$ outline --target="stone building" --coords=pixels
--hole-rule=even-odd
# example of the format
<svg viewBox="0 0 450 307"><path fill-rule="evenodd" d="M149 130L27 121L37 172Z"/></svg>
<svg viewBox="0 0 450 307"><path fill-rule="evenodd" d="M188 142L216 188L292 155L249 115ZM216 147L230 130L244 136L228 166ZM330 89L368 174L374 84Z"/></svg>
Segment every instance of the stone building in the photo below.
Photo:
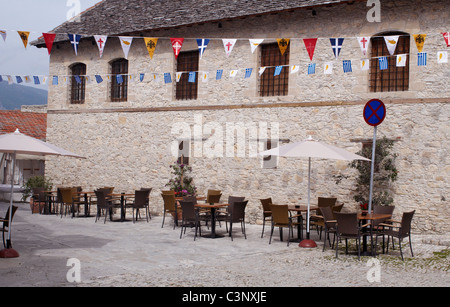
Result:
<svg viewBox="0 0 450 307"><path fill-rule="evenodd" d="M307 189L307 161L302 159L264 158L256 154L263 149L305 139L310 136L356 153L373 135L373 128L365 123L361 112L367 101L374 98L381 99L387 107L387 116L378 129L378 136L396 140L394 150L397 155L398 178L393 187L397 217L406 210L415 210L414 229L419 232L448 233L449 125L449 63L439 63L436 52L449 51L443 35L450 27L444 0L417 1L403 0L359 1L295 1L285 0L259 1L131 1L105 0L81 14L78 19L64 23L52 31L57 34L50 60L50 75L59 76L59 83L49 88L47 140L84 156L86 160L47 158L46 173L56 185L81 185L87 189L114 185L117 191L129 192L141 187L152 187L151 202L152 212L162 212L163 203L160 194L171 177L169 166L182 154L188 158L199 193L204 194L209 189L221 189L225 200L230 195L246 197L249 201L247 213L250 222L258 222L261 217L260 198L270 197L277 203L305 202ZM344 210L356 210L359 205L353 200L354 182L350 179L337 185L332 176L338 174L353 174L347 162L314 160L312 171L312 197L335 196L345 204ZM427 34L422 51L428 54L427 66L420 66L414 34ZM393 56L388 53L384 36L400 36ZM120 41L121 36L134 37L126 59ZM317 38L312 61L305 46L304 38ZM108 35L101 59L94 35ZM82 35L76 55L66 33ZM180 54L176 58L170 38L184 38ZM329 38L345 38L337 58ZM363 55L357 37L368 37L370 43L367 54ZM159 38L151 58L144 38ZM237 39L231 52L227 57L223 39ZM197 39L211 39L200 58ZM386 55L390 65L387 71L380 70L378 59ZM265 39L253 53L250 47L249 39ZM407 54L405 66L396 67L399 54ZM290 39L282 55L277 39ZM351 60L352 72L344 72L343 60ZM369 59L370 70L361 69L361 59ZM314 74L308 74L309 63L316 63ZM276 66L283 66L280 76L273 76ZM171 73L171 83L165 83L164 73ZM46 47L42 39L33 43L38 47ZM245 78L246 68L252 68L251 77ZM222 79L216 80L217 70L223 70ZM331 74L324 73L327 65L333 69ZM177 83L176 71L184 72ZM98 84L95 75L100 75L104 81ZM202 81L205 71L209 76L206 82ZM231 76L231 70L238 70L236 76ZM62 82L66 75L70 82ZM261 75L260 67L267 68Z"/></svg>

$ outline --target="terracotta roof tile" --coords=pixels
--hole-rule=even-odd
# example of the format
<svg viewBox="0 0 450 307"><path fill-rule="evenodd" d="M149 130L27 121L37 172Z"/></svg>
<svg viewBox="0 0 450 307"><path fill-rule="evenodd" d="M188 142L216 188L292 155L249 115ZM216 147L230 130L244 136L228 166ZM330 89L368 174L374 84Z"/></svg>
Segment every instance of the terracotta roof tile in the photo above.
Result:
<svg viewBox="0 0 450 307"><path fill-rule="evenodd" d="M47 123L47 113L40 113L22 112L19 110L15 111L0 111L0 134L13 133L17 128L22 133L35 138L45 141L46 137Z"/></svg>

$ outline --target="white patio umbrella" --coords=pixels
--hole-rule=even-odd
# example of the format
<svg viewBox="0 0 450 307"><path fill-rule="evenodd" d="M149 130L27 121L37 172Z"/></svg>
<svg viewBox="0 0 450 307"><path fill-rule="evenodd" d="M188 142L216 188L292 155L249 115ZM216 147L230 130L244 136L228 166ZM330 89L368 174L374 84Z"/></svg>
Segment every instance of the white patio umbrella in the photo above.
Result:
<svg viewBox="0 0 450 307"><path fill-rule="evenodd" d="M267 156L272 155L284 157L305 157L309 159L308 172L308 197L307 220L307 239L301 242L299 246L306 247L315 247L316 245L314 241L310 240L309 234L310 218L310 187L311 165L311 158L331 159L352 161L353 160L361 160L370 161L369 159L355 154L341 148L320 142L309 136L306 140L285 145L262 152L259 155Z"/></svg>
<svg viewBox="0 0 450 307"><path fill-rule="evenodd" d="M9 220L11 220L13 203L14 181L14 174L17 154L36 155L43 156L48 155L63 156L67 156L79 158L85 158L81 156L51 144L23 134L17 129L14 133L6 134L0 136L0 152L12 154L13 164L13 173L11 177L11 186L10 207L9 214L10 212ZM7 249L0 251L0 257L5 258L18 257L18 253L12 249L11 242L11 237L12 223L10 223L8 229Z"/></svg>

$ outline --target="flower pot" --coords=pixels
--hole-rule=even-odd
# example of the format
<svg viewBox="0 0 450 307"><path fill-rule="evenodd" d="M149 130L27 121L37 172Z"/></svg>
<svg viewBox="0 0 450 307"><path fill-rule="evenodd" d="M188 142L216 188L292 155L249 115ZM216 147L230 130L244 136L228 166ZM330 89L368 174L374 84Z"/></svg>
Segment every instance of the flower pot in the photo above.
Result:
<svg viewBox="0 0 450 307"><path fill-rule="evenodd" d="M38 213L41 214L44 207L44 203L41 203L39 207L39 202L34 202L34 200L32 199L30 199L30 208L32 212L32 214Z"/></svg>

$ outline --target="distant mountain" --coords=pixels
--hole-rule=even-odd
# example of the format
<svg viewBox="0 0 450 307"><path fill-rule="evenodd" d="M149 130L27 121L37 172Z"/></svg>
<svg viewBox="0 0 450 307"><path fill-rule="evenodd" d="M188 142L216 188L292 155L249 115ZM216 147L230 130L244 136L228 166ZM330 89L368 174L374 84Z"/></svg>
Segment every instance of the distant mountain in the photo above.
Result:
<svg viewBox="0 0 450 307"><path fill-rule="evenodd" d="M22 105L43 105L47 104L48 91L27 86L20 85L14 84L9 85L8 82L2 81L4 82L0 82L0 110L19 110Z"/></svg>

